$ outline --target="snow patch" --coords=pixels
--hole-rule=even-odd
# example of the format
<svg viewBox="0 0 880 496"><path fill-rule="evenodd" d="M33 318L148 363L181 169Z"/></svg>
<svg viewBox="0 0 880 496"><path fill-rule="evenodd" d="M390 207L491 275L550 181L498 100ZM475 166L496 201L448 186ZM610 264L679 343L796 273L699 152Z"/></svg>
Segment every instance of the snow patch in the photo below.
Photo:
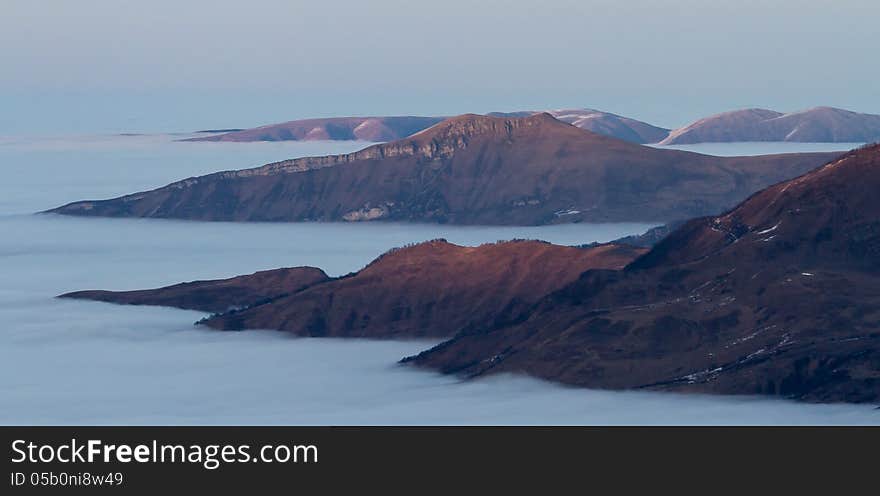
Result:
<svg viewBox="0 0 880 496"><path fill-rule="evenodd" d="M566 210L561 210L554 213L557 217L580 214L582 212L581 211L573 209L570 209Z"/></svg>
<svg viewBox="0 0 880 496"><path fill-rule="evenodd" d="M778 222L777 224L770 228L760 231L759 230L756 234L760 235L767 234L774 231L780 226L781 222Z"/></svg>

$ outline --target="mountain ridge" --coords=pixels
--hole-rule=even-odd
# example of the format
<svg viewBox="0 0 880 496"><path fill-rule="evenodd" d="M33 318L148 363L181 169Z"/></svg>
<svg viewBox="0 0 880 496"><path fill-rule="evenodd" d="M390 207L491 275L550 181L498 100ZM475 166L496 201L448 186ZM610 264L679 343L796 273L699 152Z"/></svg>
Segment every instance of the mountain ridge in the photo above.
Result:
<svg viewBox="0 0 880 496"><path fill-rule="evenodd" d="M65 294L61 298L85 299L124 304L173 306L217 313L200 321L200 325L221 330L270 329L317 337L415 338L452 336L459 330L488 324L507 315L515 315L545 295L572 281L583 271L592 268L621 268L646 250L642 248L607 244L589 248L566 247L535 240L518 240L484 244L476 247L460 246L438 239L391 250L376 258L361 270L345 276L329 278L317 268L278 269L222 280L187 283L149 290L119 291L84 290Z"/></svg>

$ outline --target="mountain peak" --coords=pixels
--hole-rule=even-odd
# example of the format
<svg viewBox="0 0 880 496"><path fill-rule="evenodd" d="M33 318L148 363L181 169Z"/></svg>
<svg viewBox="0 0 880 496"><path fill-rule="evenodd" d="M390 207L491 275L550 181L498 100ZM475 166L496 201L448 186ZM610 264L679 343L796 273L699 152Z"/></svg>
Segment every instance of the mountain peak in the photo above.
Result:
<svg viewBox="0 0 880 496"><path fill-rule="evenodd" d="M530 117L545 113L562 122L587 131L639 144L656 143L667 137L670 130L619 115L590 108L561 108L542 112L538 111L495 112L487 114L488 116L509 118L516 117ZM547 120L546 116L541 116L538 120Z"/></svg>
<svg viewBox="0 0 880 496"><path fill-rule="evenodd" d="M844 113L856 113L851 111L841 108L829 106L816 106L802 111L803 113L814 112L823 112ZM792 113L798 113L797 111Z"/></svg>
<svg viewBox="0 0 880 496"><path fill-rule="evenodd" d="M734 110L720 113L701 119L703 121L712 120L722 118L750 118L765 119L782 116L784 113L764 108L754 107L752 108L747 108Z"/></svg>
<svg viewBox="0 0 880 496"><path fill-rule="evenodd" d="M494 116L474 114L465 114L449 118L402 141L446 140L457 137L468 138L483 135L498 135L510 137L515 130L527 128L535 129L552 128L569 131L578 131L575 127L558 120L550 114L545 112L540 112L527 116Z"/></svg>

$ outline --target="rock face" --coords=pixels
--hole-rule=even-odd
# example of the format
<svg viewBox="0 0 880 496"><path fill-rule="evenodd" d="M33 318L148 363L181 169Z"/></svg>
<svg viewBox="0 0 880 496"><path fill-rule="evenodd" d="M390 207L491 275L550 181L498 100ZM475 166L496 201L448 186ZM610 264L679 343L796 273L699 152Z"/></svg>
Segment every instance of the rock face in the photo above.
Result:
<svg viewBox="0 0 880 496"><path fill-rule="evenodd" d="M559 120L580 128L599 134L616 138L633 143L643 144L660 142L668 136L670 130L652 125L644 122L610 113L596 110L583 108L584 109L571 109L549 110L545 112ZM527 112L497 113L491 113L487 115L502 117L522 117L539 113L525 111Z"/></svg>
<svg viewBox="0 0 880 496"><path fill-rule="evenodd" d="M841 109L828 107L818 107L802 111L785 114L765 109L745 109L710 116L680 129L673 130L661 143L665 145L710 142L755 142L778 141L805 142L872 142L880 140L880 115L857 113Z"/></svg>
<svg viewBox="0 0 880 496"><path fill-rule="evenodd" d="M765 394L812 401L880 402L880 196L880 144L850 153L809 174L764 190L724 215L693 220L680 228L622 271L588 271L578 280L505 323L464 332L433 349L407 360L413 364L472 377L501 372L521 372L573 385L621 389L652 389L737 394Z"/></svg>
<svg viewBox="0 0 880 496"><path fill-rule="evenodd" d="M86 299L124 304L166 306L215 313L220 313L251 306L282 295L298 292L306 288L330 279L322 270L309 267L298 267L269 270L227 279L189 282L151 290L121 291L86 290L63 294L61 298Z"/></svg>
<svg viewBox="0 0 880 496"><path fill-rule="evenodd" d="M752 157L719 157L641 146L589 132L560 121L545 113L519 118L496 118L471 114L450 119L405 139L377 145L350 154L287 160L252 169L223 172L182 180L161 188L109 200L76 202L51 211L60 214L92 216L171 218L213 221L344 221L381 220L486 224L536 225L563 222L664 221L689 218L723 211L761 188L812 169L840 154L794 154Z"/></svg>
<svg viewBox="0 0 880 496"><path fill-rule="evenodd" d="M391 116L389 117L348 117L298 120L229 132L210 136L191 138L184 141L242 142L265 141L302 141L325 140L361 140L379 142L400 139L422 130L443 120L444 117Z"/></svg>
<svg viewBox="0 0 880 496"><path fill-rule="evenodd" d="M391 251L355 274L330 280L315 268L282 269L221 281L191 283L152 290L125 292L89 291L72 293L62 296L130 304L153 304L220 312L202 323L212 328L232 330L249 329L277 329L307 336L364 337L381 338L448 337L474 326L481 327L522 312L544 296L575 280L581 272L592 268L619 269L647 250L627 246L605 245L587 249L560 246L537 241L515 241L466 248L438 240Z"/></svg>

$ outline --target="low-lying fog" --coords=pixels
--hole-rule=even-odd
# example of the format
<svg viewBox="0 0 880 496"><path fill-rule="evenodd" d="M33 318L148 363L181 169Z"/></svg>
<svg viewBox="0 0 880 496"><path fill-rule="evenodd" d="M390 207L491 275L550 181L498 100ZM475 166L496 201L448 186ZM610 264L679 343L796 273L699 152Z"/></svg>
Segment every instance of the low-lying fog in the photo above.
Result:
<svg viewBox="0 0 880 496"><path fill-rule="evenodd" d="M252 165L299 155L351 151L363 143L174 143L169 136L30 140L0 140L0 165L5 178L0 184L0 424L708 424L848 424L880 423L880 412L869 406L800 404L770 400L595 391L565 388L522 377L501 377L469 382L395 365L399 358L422 350L432 343L293 338L283 333L263 331L224 333L191 326L204 314L181 310L53 299L58 293L87 288L134 289L202 278L216 278L281 266L316 265L335 275L355 270L392 246L439 237L467 245L518 237L573 244L607 240L648 229L648 225L571 225L536 228L493 228L387 224L242 224L113 219L89 219L30 214L71 200L106 197L161 185L186 176Z"/></svg>

